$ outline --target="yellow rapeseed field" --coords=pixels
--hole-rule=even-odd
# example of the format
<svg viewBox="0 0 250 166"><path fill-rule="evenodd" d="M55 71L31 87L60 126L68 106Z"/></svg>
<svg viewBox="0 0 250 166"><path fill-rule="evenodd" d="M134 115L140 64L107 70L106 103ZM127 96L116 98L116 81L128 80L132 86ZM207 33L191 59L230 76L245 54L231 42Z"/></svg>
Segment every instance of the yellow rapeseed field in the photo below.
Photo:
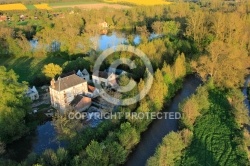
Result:
<svg viewBox="0 0 250 166"><path fill-rule="evenodd" d="M40 4L35 4L34 6L38 9L43 9L50 10L51 9L47 3L44 3Z"/></svg>
<svg viewBox="0 0 250 166"><path fill-rule="evenodd" d="M165 5L163 4L167 5L172 3L170 2L168 2L164 0L103 0L107 2L117 3L121 2L125 2L138 5L149 5L147 6L154 5Z"/></svg>
<svg viewBox="0 0 250 166"><path fill-rule="evenodd" d="M0 11L13 10L25 10L28 8L24 7L26 6L20 3L15 3L17 4L10 4L0 5Z"/></svg>

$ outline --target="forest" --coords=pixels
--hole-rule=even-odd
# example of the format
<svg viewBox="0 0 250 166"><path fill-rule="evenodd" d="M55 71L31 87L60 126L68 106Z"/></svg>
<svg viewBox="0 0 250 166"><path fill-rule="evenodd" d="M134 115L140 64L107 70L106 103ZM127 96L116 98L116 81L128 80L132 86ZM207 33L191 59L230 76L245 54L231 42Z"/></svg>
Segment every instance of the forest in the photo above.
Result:
<svg viewBox="0 0 250 166"><path fill-rule="evenodd" d="M249 142L250 135L245 125L249 125L248 111L244 103L244 97L240 91L249 72L250 66L250 2L232 3L224 3L220 1L201 1L200 3L180 2L165 6L137 6L127 9L118 9L82 10L74 8L71 15L72 9L61 9L50 11L37 10L19 11L11 11L2 14L10 16L10 21L0 22L0 94L4 96L0 106L0 154L4 154L5 150L9 143L20 138L32 130L33 119L29 119L29 100L22 95L29 85L41 86L45 84L49 84L50 78L57 74L47 75L45 69L49 66L55 67L60 74L76 70L83 66L91 72L95 61L102 51L89 39L101 33L102 28L98 26L100 22L105 21L109 24L108 35L114 32L129 39L127 44L132 45L145 52L152 63L154 71L154 82L149 94L139 103L124 107L119 107L120 112L160 112L182 86L183 81L187 75L192 74L198 75L203 82L194 95L182 102L179 109L183 116L179 123L179 131L166 135L156 150L155 154L147 160L147 165L205 165L247 165L250 159ZM56 150L46 149L42 155L32 153L23 161L19 163L0 155L0 165L58 165L124 165L129 155L140 141L142 133L146 131L152 120L150 119L136 120L132 118L126 118L104 121L96 128L81 128L81 122L69 119L65 116L56 116L53 120L59 134L58 139L69 142L67 147ZM139 85L132 90L123 96L131 96L145 87L145 78L148 74L141 62L135 58L133 54L120 52L111 56L105 63L103 68L108 67L111 62L122 57L130 57L139 67L133 71L133 78ZM30 43L31 39L37 41L42 47L34 49ZM150 40L149 37L151 33L160 34L159 38ZM136 44L133 39L135 35L140 35L140 43ZM25 19L20 21L20 15L25 15ZM122 81L126 82L128 78L124 77Z"/></svg>

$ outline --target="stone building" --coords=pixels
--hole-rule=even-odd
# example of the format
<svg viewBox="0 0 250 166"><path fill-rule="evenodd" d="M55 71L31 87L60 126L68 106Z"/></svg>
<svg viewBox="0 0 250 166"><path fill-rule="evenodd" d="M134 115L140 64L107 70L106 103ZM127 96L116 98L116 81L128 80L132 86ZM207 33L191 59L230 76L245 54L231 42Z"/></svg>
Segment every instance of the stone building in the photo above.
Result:
<svg viewBox="0 0 250 166"><path fill-rule="evenodd" d="M60 110L61 112L65 112L64 111L71 108L70 103L74 100L77 95L80 95L88 93L88 88L87 81L83 79L75 74L74 74L61 78L59 76L58 80L55 81L54 78L51 82L51 86L49 87L50 91L51 101L51 105L58 110Z"/></svg>

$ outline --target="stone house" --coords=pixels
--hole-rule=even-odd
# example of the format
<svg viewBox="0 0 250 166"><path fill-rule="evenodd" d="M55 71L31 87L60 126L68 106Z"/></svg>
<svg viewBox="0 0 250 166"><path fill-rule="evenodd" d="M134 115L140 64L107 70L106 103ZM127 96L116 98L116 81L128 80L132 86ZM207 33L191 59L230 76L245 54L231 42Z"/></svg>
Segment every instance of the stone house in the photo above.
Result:
<svg viewBox="0 0 250 166"><path fill-rule="evenodd" d="M80 77L75 74L73 74L62 78L58 78L57 82L53 79L49 88L50 90L51 101L51 105L55 108L63 112L71 107L70 104L75 98L78 95L86 94L88 91L87 81Z"/></svg>

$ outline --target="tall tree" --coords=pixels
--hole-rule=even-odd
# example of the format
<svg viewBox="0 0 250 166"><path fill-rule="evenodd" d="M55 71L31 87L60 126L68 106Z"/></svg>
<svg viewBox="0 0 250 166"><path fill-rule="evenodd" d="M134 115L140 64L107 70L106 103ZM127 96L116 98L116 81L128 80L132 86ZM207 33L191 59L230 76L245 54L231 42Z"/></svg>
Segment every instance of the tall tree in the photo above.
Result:
<svg viewBox="0 0 250 166"><path fill-rule="evenodd" d="M157 148L156 153L156 154L148 159L147 164L148 166L163 165L173 165L181 158L182 152L182 151L185 147L185 145L182 139L182 137L180 133L171 132L166 136L164 137L162 142L160 146Z"/></svg>
<svg viewBox="0 0 250 166"><path fill-rule="evenodd" d="M186 67L185 56L182 52L182 54L178 56L173 66L173 67L172 71L173 69L174 78L177 79L181 78L186 75Z"/></svg>
<svg viewBox="0 0 250 166"><path fill-rule="evenodd" d="M246 50L238 45L233 45L225 43L221 41L215 41L209 45L208 50L207 48L209 55L207 56L202 56L197 63L193 63L193 68L194 66L195 71L197 71L203 79L203 80L207 80L208 77L212 77L215 84L216 85L222 87L227 87L231 88L233 87L237 87L243 84L245 75L248 73L247 67L249 67L249 64L250 58L247 54Z"/></svg>

